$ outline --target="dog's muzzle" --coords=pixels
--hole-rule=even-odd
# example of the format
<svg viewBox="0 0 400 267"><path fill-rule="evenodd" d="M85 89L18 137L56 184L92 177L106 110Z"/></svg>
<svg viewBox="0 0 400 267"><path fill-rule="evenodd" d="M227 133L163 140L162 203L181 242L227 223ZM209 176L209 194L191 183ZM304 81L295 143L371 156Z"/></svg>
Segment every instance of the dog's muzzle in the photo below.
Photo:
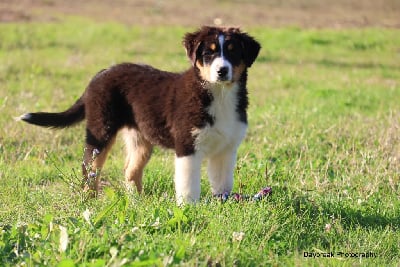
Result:
<svg viewBox="0 0 400 267"><path fill-rule="evenodd" d="M231 63L224 58L219 57L214 60L210 67L210 81L213 82L228 82L232 80L232 67Z"/></svg>
<svg viewBox="0 0 400 267"><path fill-rule="evenodd" d="M220 68L217 72L218 76L218 80L221 81L227 81L229 77L228 76L229 68L226 66L224 66Z"/></svg>

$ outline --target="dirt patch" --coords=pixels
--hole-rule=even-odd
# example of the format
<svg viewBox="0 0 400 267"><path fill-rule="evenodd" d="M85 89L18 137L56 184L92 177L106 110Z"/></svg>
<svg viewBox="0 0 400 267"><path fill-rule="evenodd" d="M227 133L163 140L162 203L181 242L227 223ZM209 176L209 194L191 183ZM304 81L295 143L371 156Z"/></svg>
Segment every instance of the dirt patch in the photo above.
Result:
<svg viewBox="0 0 400 267"><path fill-rule="evenodd" d="M161 0L88 0L84 1L76 0L1 0L0 5L0 22L49 21L56 20L65 15L74 15L86 17L99 21L113 21L120 22L130 25L177 25L195 27L204 24L212 24L222 22L223 24L247 26L262 25L274 27L289 26L294 26L310 28L375 27L381 27L400 28L400 0L339 0L335 1L303 0L257 0L243 1L209 0L198 1L176 0L165 1Z"/></svg>

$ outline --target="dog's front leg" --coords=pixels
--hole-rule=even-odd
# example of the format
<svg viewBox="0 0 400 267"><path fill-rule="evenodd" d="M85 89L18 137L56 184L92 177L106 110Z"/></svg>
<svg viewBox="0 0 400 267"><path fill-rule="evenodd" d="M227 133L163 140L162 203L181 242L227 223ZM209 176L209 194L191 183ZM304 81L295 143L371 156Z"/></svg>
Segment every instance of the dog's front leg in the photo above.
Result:
<svg viewBox="0 0 400 267"><path fill-rule="evenodd" d="M198 201L200 197L200 189L201 167L202 157L199 153L195 153L195 154L187 156L180 157L176 156L175 161L175 181L176 199L179 206L186 203L193 203Z"/></svg>
<svg viewBox="0 0 400 267"><path fill-rule="evenodd" d="M222 194L226 192L230 193L232 189L233 185L234 168L236 163L236 154L237 156L236 149L231 148L215 156L209 158L208 165L208 173L210 184L211 184L212 192L215 195Z"/></svg>

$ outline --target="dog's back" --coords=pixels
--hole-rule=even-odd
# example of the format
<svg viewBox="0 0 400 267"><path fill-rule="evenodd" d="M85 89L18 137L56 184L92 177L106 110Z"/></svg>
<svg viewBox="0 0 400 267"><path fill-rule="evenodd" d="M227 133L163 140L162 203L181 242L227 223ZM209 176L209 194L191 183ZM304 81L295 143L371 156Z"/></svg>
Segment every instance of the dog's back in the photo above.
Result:
<svg viewBox="0 0 400 267"><path fill-rule="evenodd" d="M142 190L142 179L143 169L150 157L153 146L158 145L176 150L175 185L178 203L197 201L200 195L200 180L201 162L204 157L209 159L208 173L213 193L218 194L231 191L233 184L233 171L236 160L237 148L243 139L247 128L247 70L257 57L260 46L253 38L236 28L204 27L195 32L186 34L183 43L193 67L182 73L173 73L159 70L146 65L126 63L116 65L108 69L100 71L91 81L80 99L68 110L58 113L27 113L20 118L29 123L47 127L64 128L86 119L86 143L83 164L84 188L97 193L99 189L99 171L102 167L118 132L124 128L127 153L125 168L125 175L128 186L134 182L139 192Z"/></svg>

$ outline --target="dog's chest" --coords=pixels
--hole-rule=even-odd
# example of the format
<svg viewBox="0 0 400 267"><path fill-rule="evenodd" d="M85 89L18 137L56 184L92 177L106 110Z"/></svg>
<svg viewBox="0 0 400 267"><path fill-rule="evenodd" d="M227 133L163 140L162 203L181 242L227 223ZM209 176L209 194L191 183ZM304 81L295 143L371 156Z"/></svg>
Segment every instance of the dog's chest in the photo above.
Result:
<svg viewBox="0 0 400 267"><path fill-rule="evenodd" d="M193 133L195 137L195 143L196 151L200 151L206 156L212 156L227 150L236 150L246 134L247 125L239 120L239 117L237 112L238 98L237 92L238 88L235 84L232 88L215 90L213 93L213 100L207 111L214 119L214 123L203 128L194 130Z"/></svg>

